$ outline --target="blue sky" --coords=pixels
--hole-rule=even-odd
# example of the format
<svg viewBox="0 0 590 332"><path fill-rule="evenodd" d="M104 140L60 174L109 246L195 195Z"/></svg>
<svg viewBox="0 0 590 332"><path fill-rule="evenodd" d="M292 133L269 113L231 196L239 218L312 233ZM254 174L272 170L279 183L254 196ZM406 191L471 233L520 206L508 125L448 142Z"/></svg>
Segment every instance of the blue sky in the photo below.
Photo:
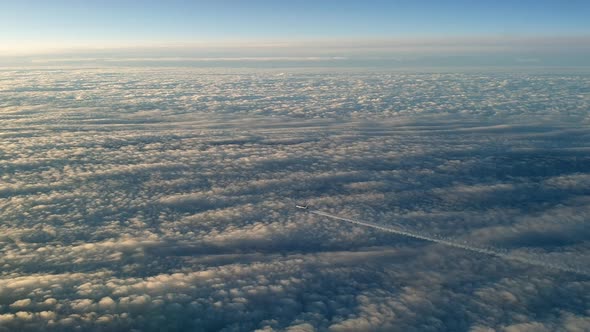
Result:
<svg viewBox="0 0 590 332"><path fill-rule="evenodd" d="M56 53L56 50L107 49L125 49L125 56L140 57L153 56L231 57L270 56L356 56L377 57L409 52L425 54L491 52L514 50L518 57L536 57L540 49L546 57L552 57L551 51L568 52L577 58L585 58L590 49L590 1L539 0L535 1L473 1L459 0L451 1L339 0L312 1L308 0L280 1L257 0L247 1L193 1L171 0L167 1L137 0L73 1L69 0L39 1L24 0L14 1L0 0L0 50L3 55L38 54ZM166 52L161 52L162 46L166 46Z"/></svg>
<svg viewBox="0 0 590 332"><path fill-rule="evenodd" d="M577 35L590 33L590 1L541 0L531 1L386 1L379 0L359 1L311 1L307 0L283 1L179 1L134 1L130 0L108 1L5 1L1 3L0 18L0 38L8 40L19 40L94 41L98 42L113 41L186 41L221 38L293 38L380 37L451 36L511 34L538 35Z"/></svg>

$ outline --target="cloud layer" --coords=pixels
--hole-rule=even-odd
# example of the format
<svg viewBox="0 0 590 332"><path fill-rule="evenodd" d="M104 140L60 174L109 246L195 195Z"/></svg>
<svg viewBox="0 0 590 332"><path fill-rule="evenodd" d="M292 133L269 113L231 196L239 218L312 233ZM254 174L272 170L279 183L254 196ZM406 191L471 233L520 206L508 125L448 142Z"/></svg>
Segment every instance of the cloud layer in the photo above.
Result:
<svg viewBox="0 0 590 332"><path fill-rule="evenodd" d="M587 267L589 254L590 180L589 77L580 74L528 73L415 74L289 70L285 71L140 69L82 69L0 70L0 331L122 330L301 331L582 331L590 329L590 285L586 276L514 263L342 223L296 211L294 202L306 201L320 209L353 218L396 225L462 241L505 248L511 254Z"/></svg>

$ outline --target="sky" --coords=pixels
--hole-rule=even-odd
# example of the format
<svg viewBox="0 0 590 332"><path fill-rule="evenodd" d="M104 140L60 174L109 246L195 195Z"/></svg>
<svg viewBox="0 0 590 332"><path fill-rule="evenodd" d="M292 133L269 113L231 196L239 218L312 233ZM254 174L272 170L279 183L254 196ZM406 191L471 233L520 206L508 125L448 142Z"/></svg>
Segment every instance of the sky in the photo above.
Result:
<svg viewBox="0 0 590 332"><path fill-rule="evenodd" d="M339 41L343 45L365 48L359 41L376 40L391 42L422 40L430 44L460 40L466 45L475 39L510 40L514 39L573 38L587 37L590 33L590 24L587 19L590 5L587 1L560 1L552 0L530 1L385 1L378 0L360 1L307 1L178 1L133 1L129 0L115 1L11 1L3 0L0 4L0 32L1 50L6 54L41 53L64 49L131 48L175 45L182 47L223 44L240 45L269 43L273 45L317 41Z"/></svg>

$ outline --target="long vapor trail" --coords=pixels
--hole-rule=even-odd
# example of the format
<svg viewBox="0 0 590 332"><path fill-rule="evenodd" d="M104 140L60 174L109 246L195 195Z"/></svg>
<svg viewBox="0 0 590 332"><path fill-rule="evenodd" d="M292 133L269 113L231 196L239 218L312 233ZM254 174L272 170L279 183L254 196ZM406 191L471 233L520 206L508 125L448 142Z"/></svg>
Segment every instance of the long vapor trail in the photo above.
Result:
<svg viewBox="0 0 590 332"><path fill-rule="evenodd" d="M351 223L401 235L437 243L474 252L498 257L509 260L517 261L531 265L555 269L557 270L582 274L590 276L590 271L588 271L573 267L534 259L527 257L518 256L501 250L496 248L489 248L477 247L470 244L455 241L436 237L434 236L389 226L386 226L364 221L360 221L338 216L328 213L311 209L307 209L308 212L314 214Z"/></svg>

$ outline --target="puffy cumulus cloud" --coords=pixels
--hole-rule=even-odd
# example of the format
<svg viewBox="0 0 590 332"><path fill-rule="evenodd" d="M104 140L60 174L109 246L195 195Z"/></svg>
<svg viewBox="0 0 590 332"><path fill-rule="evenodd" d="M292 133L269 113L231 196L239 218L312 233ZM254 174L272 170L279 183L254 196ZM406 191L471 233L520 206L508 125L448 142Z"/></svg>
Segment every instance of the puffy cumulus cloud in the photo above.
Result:
<svg viewBox="0 0 590 332"><path fill-rule="evenodd" d="M329 220L294 209L294 203L305 201L326 212L488 246L496 246L538 260L577 266L588 265L590 148L588 76L571 74L515 73L428 74L286 70L282 71L144 69L55 69L41 70L3 70L0 75L0 331L130 331L195 330L216 331L587 331L590 319L590 286L587 277L488 257Z"/></svg>

